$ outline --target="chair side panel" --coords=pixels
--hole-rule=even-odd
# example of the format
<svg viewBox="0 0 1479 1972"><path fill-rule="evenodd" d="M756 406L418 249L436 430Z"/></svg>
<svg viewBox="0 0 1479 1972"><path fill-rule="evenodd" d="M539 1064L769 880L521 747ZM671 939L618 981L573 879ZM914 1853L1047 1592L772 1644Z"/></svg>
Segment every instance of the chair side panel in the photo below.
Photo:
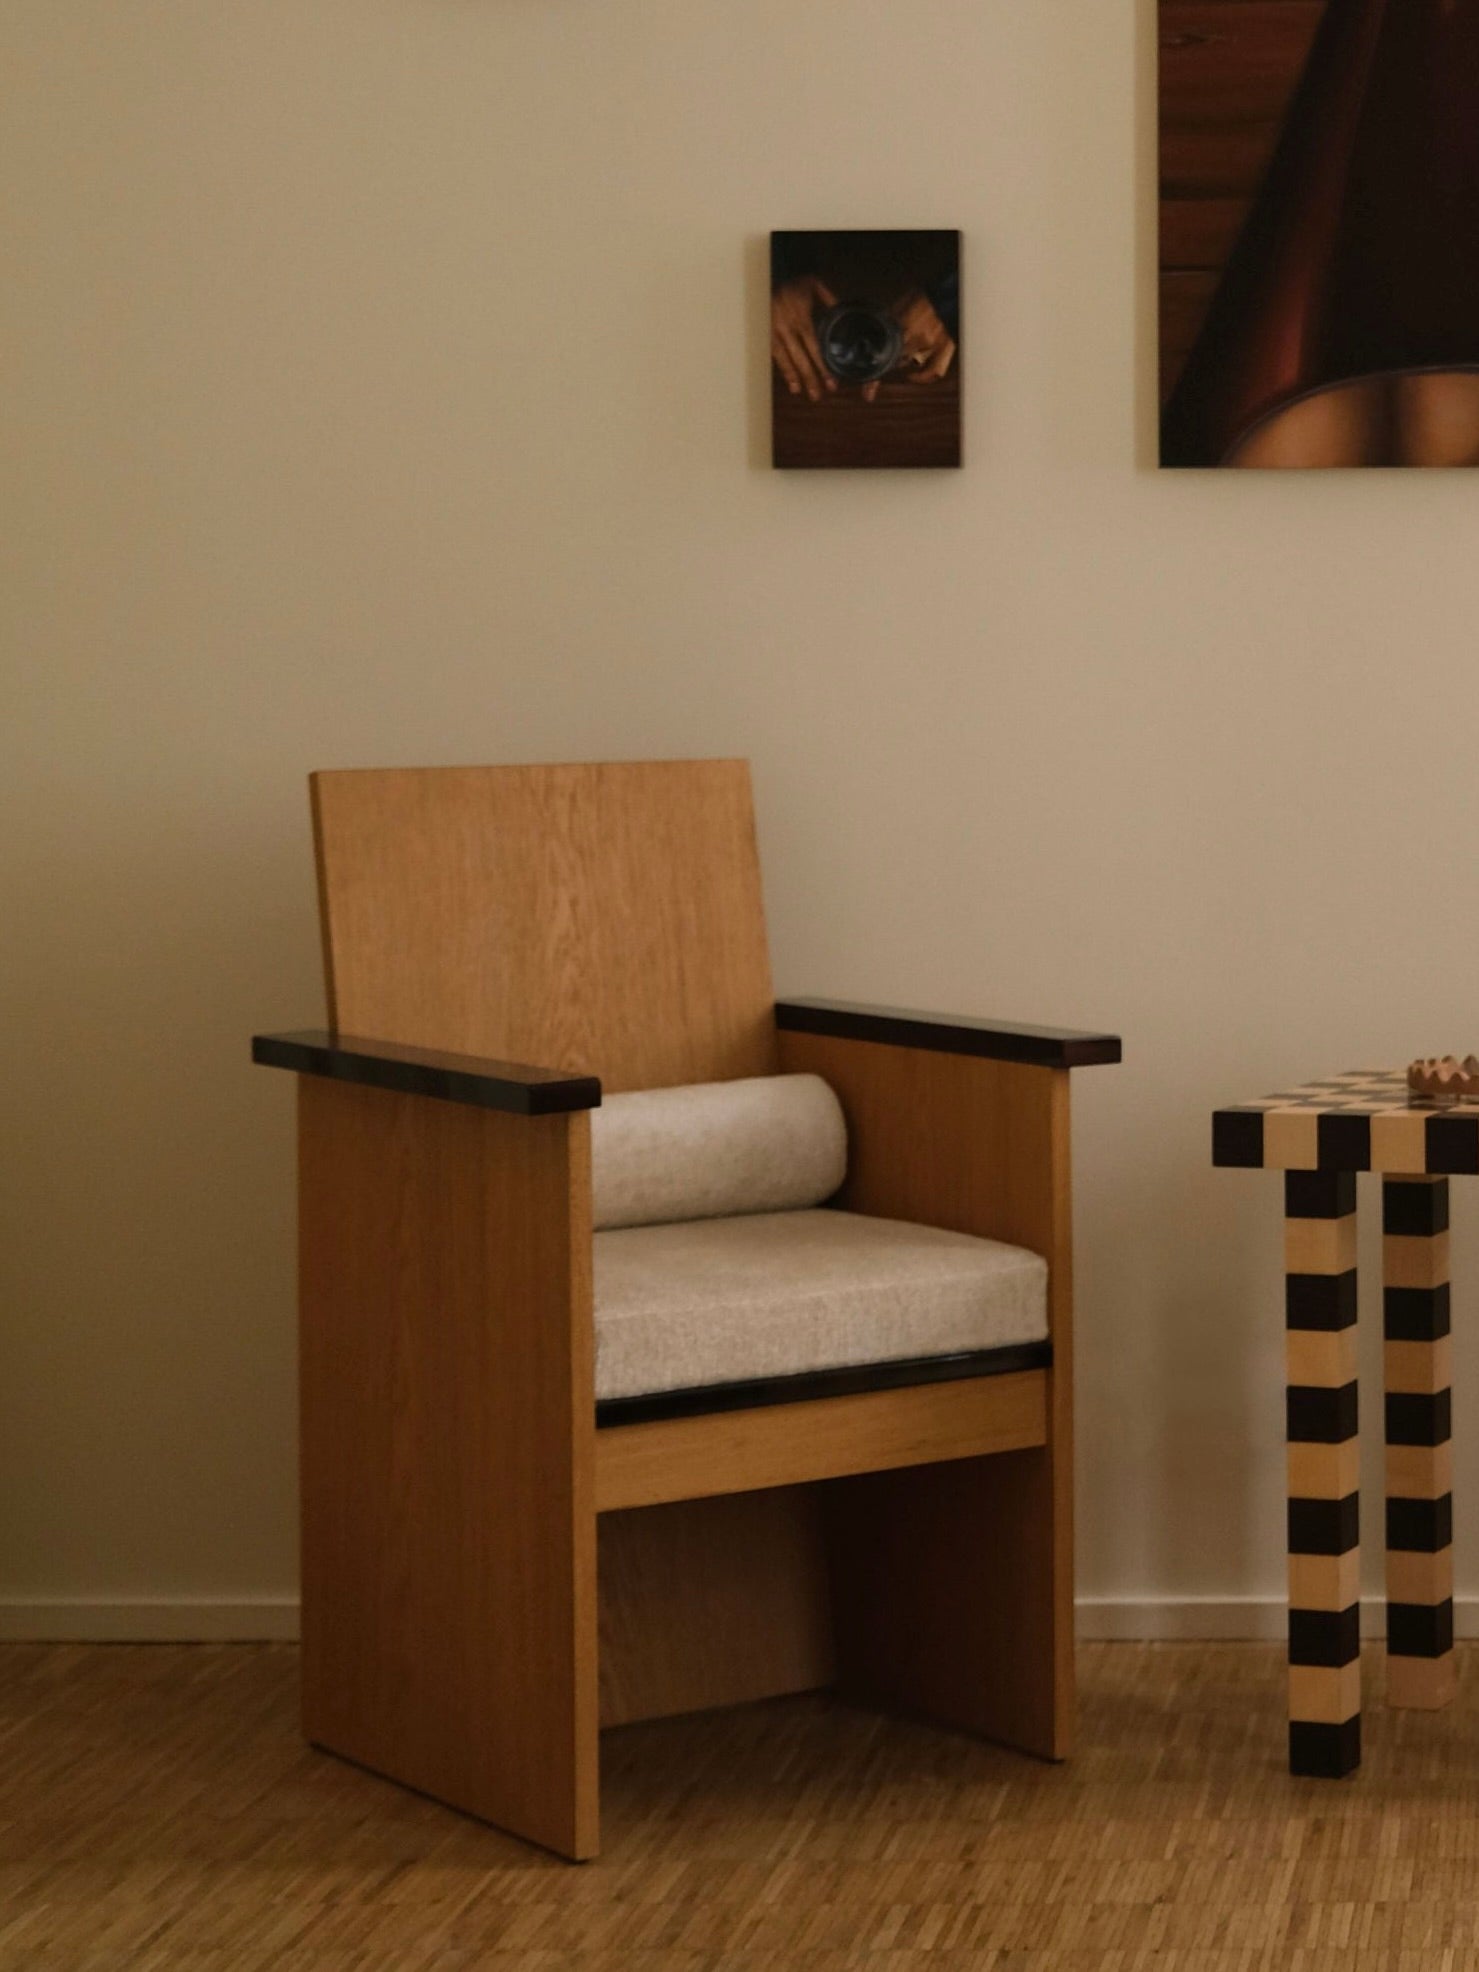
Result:
<svg viewBox="0 0 1479 1972"><path fill-rule="evenodd" d="M310 1740L571 1857L594 1853L597 1839L597 1705L593 1391L588 1116L520 1117L304 1076L300 1081L301 1441L304 1725Z"/></svg>
<svg viewBox="0 0 1479 1972"><path fill-rule="evenodd" d="M782 1066L821 1073L837 1091L849 1123L849 1176L839 1202L849 1209L936 1225L1022 1245L1047 1257L1053 1366L1047 1373L1047 1443L1039 1448L845 1480L829 1491L829 1546L834 1586L840 1685L847 1690L924 1713L1049 1758L1069 1752L1074 1730L1072 1263L1068 1071L787 1032L779 1035Z"/></svg>

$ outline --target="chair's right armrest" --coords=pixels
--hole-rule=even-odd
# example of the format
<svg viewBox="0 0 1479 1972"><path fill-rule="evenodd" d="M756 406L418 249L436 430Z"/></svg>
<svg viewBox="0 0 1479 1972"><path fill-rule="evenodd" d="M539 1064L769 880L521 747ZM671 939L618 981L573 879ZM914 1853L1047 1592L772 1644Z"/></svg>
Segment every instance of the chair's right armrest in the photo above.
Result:
<svg viewBox="0 0 1479 1972"><path fill-rule="evenodd" d="M1066 1380L1070 1351L1072 1218L1069 1095L1072 1064L1119 1059L1118 1037L1071 1034L789 1000L777 1005L779 1065L784 1072L813 1072L829 1083L841 1102L848 1126L848 1172L836 1204L865 1215L930 1225L1026 1247L1049 1262L1049 1320L1056 1361Z"/></svg>
<svg viewBox="0 0 1479 1972"><path fill-rule="evenodd" d="M848 1174L837 1203L865 1215L919 1222L1024 1246L1062 1265L1069 1240L1069 1068L1059 1051L1051 1063L1015 1058L1023 1030L986 1030L912 1015L901 1033L902 1016L877 1017L871 1009L836 1010L794 1001L777 1004L779 1065L784 1072L814 1072L829 1084L842 1104L848 1127Z"/></svg>
<svg viewBox="0 0 1479 1972"><path fill-rule="evenodd" d="M1058 1069L1119 1062L1123 1053L1119 1035L869 1005L814 998L791 998L775 1004L777 1030L974 1057L1017 1062Z"/></svg>
<svg viewBox="0 0 1479 1972"><path fill-rule="evenodd" d="M308 1075L516 1114L534 1116L568 1113L600 1107L602 1092L598 1078L482 1057L423 1049L320 1030L253 1036L252 1061Z"/></svg>

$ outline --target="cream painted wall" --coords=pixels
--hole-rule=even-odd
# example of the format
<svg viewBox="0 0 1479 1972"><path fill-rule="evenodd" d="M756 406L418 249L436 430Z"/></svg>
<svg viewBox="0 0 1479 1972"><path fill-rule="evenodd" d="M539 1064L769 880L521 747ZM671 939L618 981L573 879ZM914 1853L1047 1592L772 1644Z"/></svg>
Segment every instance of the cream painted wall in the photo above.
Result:
<svg viewBox="0 0 1479 1972"><path fill-rule="evenodd" d="M13 0L1 11L4 403L4 1183L0 1575L9 1627L253 1627L240 1606L292 1597L294 1574L290 1084L247 1066L247 1033L320 1012L304 778L317 765L747 752L755 763L777 975L783 988L1123 1029L1128 1062L1078 1080L1083 1587L1106 1624L1161 1620L1140 1599L1276 1597L1282 1584L1277 1185L1207 1169L1208 1108L1296 1077L1479 1042L1473 869L1477 481L1437 476L1159 476L1150 469L1153 123L1150 7L1121 0L744 0L255 0L248 6ZM771 225L959 225L966 235L967 469L958 475L776 475L766 469L762 238ZM1479 1522L1461 1500L1461 1587L1476 1588ZM1460 1434L1472 1412L1476 1343L1460 1323ZM1471 1200L1462 1200L1457 1263L1479 1273Z"/></svg>

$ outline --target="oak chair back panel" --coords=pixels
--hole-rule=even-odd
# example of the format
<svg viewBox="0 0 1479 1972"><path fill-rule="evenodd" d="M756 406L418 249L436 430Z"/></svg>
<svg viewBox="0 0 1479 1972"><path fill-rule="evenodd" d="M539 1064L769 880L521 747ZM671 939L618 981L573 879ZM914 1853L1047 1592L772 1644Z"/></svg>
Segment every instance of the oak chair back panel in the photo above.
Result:
<svg viewBox="0 0 1479 1972"><path fill-rule="evenodd" d="M611 1091L771 1073L776 1066L773 1002L748 767L742 760L330 771L311 779L330 1021L342 1033L597 1074Z"/></svg>

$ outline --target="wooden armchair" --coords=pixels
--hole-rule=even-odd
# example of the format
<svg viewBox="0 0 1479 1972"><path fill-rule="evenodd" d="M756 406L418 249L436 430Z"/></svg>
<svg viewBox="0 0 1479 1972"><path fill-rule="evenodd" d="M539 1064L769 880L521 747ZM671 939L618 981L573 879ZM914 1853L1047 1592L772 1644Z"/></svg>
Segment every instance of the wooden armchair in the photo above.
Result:
<svg viewBox="0 0 1479 1972"><path fill-rule="evenodd" d="M1069 1069L1121 1057L1117 1038L772 997L747 768L743 762L324 772L311 781L331 1031L256 1038L254 1059L299 1073L304 1723L311 1741L574 1859L597 1853L599 1727L828 1684L1056 1759L1068 1753L1073 1727ZM789 1073L814 1071L840 1098L851 1144L841 1209L1006 1242L1047 1259L1047 1339L900 1362L882 1337L874 1361L764 1381L595 1401L590 1114L607 1093Z"/></svg>

